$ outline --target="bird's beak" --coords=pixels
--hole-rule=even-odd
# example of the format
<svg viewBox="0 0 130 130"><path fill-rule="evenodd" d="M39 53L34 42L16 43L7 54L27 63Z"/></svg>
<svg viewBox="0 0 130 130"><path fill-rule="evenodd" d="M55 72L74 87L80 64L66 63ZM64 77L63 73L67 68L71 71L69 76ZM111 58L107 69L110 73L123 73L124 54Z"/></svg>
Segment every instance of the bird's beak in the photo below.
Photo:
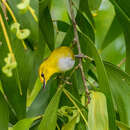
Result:
<svg viewBox="0 0 130 130"><path fill-rule="evenodd" d="M45 88L46 84L44 79L43 82L43 88Z"/></svg>

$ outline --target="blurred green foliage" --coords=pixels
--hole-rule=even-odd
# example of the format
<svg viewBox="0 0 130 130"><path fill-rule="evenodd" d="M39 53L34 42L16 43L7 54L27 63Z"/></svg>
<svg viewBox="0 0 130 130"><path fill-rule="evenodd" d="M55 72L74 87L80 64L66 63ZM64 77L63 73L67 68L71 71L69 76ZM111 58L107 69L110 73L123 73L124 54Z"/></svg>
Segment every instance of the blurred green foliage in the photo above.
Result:
<svg viewBox="0 0 130 130"><path fill-rule="evenodd" d="M45 89L41 88L42 84L39 79L38 74L39 65L44 61L55 48L62 46L67 46L72 47L74 54L78 55L77 46L73 44L74 34L69 6L69 0L24 0L5 0L7 1L0 0L0 130L71 130L114 130L118 129L123 130L130 130L130 107L129 103L130 97L130 44L129 46L130 38L130 1L126 0L73 0L73 6L79 39L82 53L90 58L82 58L83 67L87 81L87 85L89 89L91 97L90 104L86 105L87 99L85 92L80 70L76 68L79 62L76 58L75 68L64 74L57 74L53 75L47 84ZM18 64L10 69L5 62L5 58L7 59L8 52L10 54L10 58L8 58L9 64L14 63ZM12 26L17 30L11 31ZM67 79L67 83L63 81Z"/></svg>

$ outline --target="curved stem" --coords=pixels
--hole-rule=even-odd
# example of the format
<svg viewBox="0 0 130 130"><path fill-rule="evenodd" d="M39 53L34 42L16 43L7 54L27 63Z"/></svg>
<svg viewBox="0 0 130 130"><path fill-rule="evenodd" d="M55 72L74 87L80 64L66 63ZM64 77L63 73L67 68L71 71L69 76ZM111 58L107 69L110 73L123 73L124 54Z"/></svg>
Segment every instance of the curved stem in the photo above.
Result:
<svg viewBox="0 0 130 130"><path fill-rule="evenodd" d="M34 10L29 6L28 9L32 15L36 22L38 22L38 18L37 17Z"/></svg>

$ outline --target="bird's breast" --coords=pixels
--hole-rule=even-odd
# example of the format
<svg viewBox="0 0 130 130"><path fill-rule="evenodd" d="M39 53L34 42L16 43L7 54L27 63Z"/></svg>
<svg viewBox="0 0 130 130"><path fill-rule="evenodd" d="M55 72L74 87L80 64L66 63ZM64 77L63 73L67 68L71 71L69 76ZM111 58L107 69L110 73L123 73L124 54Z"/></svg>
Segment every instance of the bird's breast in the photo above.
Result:
<svg viewBox="0 0 130 130"><path fill-rule="evenodd" d="M75 61L76 60L72 59L72 57L63 57L59 59L58 62L58 66L61 72L62 71L66 71L71 69L71 67L72 69L75 63Z"/></svg>

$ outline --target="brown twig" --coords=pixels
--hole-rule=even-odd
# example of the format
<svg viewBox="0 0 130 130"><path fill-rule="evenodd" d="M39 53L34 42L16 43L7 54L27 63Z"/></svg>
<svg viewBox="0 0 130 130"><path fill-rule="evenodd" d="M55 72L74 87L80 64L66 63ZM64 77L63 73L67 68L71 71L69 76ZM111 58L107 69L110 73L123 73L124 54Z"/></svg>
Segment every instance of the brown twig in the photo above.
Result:
<svg viewBox="0 0 130 130"><path fill-rule="evenodd" d="M72 8L72 4L73 6L72 0L69 0L70 12L72 22L74 31L74 41L77 45L78 53L78 55L82 55L80 44L78 34L76 27L76 23L73 9ZM82 78L86 93L88 100L88 104L90 101L90 97L89 90L88 89L86 80L85 75L83 68L82 62L82 58L79 58L79 66L81 73Z"/></svg>
<svg viewBox="0 0 130 130"><path fill-rule="evenodd" d="M91 60L89 61L94 61L94 59L86 55L82 54L80 55L75 55L76 58L85 58Z"/></svg>

